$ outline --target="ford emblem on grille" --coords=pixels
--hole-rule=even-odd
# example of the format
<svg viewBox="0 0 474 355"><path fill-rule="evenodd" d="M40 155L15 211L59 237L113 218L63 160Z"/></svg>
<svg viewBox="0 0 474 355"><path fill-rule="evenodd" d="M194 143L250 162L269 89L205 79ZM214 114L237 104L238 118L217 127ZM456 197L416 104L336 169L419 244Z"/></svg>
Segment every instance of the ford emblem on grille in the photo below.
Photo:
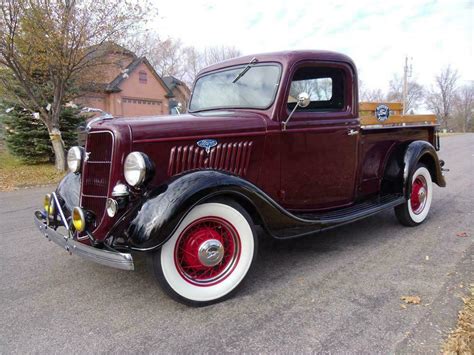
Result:
<svg viewBox="0 0 474 355"><path fill-rule="evenodd" d="M199 147L204 148L207 154L209 154L211 149L217 145L217 141L213 139L204 139L199 141L198 140L197 144Z"/></svg>

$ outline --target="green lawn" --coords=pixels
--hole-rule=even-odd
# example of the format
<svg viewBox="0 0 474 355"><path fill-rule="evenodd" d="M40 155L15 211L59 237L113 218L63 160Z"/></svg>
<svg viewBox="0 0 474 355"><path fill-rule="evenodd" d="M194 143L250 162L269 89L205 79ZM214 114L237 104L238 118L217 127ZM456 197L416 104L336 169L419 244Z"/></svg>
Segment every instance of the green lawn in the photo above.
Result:
<svg viewBox="0 0 474 355"><path fill-rule="evenodd" d="M34 164L26 163L8 153L6 150L0 150L0 191L10 191L18 188L58 183L64 175L64 173L57 172L54 165L48 163Z"/></svg>

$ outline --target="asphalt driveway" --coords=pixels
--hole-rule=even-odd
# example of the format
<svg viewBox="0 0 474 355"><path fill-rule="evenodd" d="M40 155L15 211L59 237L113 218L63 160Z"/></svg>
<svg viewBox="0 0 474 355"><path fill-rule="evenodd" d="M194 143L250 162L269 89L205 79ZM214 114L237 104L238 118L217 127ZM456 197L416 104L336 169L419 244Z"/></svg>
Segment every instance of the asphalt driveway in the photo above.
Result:
<svg viewBox="0 0 474 355"><path fill-rule="evenodd" d="M143 259L138 260L135 272L114 270L87 262L76 256L69 256L58 247L42 238L33 225L32 211L41 206L43 196L51 187L0 193L0 353L119 352L298 352L302 351L437 352L449 329L455 325L458 311L463 303L460 298L474 281L474 134L443 137L441 156L451 170L447 176L448 188L435 188L431 213L425 224L416 228L406 228L398 224L391 210L365 220L315 236L286 242L263 240L256 268L236 297L220 304L198 309L189 308L172 301L157 287ZM421 297L421 305L403 304L400 296L415 295ZM467 232L467 237L457 236L459 232Z"/></svg>

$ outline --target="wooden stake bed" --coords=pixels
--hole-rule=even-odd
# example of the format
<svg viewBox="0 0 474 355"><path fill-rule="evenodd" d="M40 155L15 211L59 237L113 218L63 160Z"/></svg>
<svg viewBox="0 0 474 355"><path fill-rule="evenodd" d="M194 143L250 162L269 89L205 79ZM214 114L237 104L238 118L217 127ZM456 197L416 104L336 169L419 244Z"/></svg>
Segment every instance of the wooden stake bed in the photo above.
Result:
<svg viewBox="0 0 474 355"><path fill-rule="evenodd" d="M376 112L377 107L381 105L380 103L366 102L361 102L359 105L360 121L362 129L378 129L396 127L403 127L407 126L411 127L416 126L438 126L436 116L428 114L422 115L402 115L402 111L403 107L401 103L391 103L385 104L390 109L390 114L388 118L383 120L377 119Z"/></svg>

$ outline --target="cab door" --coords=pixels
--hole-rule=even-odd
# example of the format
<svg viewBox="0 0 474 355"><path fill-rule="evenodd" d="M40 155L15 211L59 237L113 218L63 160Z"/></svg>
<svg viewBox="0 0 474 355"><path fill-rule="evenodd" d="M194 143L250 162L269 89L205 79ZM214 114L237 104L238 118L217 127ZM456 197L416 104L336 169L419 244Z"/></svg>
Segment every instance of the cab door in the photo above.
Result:
<svg viewBox="0 0 474 355"><path fill-rule="evenodd" d="M342 63L305 62L297 66L292 70L290 82L287 89L287 104L281 115L282 120L286 119L296 104L296 98L300 92L308 92L311 102L307 107L297 109L287 125L286 130L281 130L281 195L284 207L295 210L313 210L333 208L349 205L354 201L360 125L357 117L355 104L357 97L354 93L354 71L349 65Z"/></svg>

